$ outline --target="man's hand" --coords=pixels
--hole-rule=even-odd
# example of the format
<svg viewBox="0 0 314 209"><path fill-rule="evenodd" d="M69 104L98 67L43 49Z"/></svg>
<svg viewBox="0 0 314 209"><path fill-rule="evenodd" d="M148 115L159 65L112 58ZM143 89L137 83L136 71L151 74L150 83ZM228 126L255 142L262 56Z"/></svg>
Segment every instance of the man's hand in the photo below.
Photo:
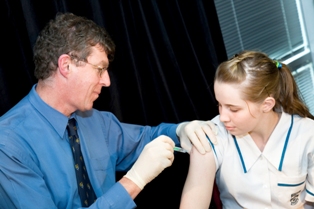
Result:
<svg viewBox="0 0 314 209"><path fill-rule="evenodd" d="M179 124L176 130L176 133L180 140L181 147L185 149L189 154L190 152L193 144L196 148L201 154L205 154L205 152L209 152L211 149L211 147L209 143L209 139L213 144L217 144L217 141L216 136L218 132L218 129L214 123L210 121L211 120L207 121L193 120L195 121L188 122L184 122Z"/></svg>
<svg viewBox="0 0 314 209"><path fill-rule="evenodd" d="M145 146L143 150L138 159L133 166L127 173L125 177L133 181L139 188L143 189L146 184L148 183L161 173L165 168L170 166L173 162L174 158L174 153L173 149L175 145L171 138L167 136L161 135Z"/></svg>

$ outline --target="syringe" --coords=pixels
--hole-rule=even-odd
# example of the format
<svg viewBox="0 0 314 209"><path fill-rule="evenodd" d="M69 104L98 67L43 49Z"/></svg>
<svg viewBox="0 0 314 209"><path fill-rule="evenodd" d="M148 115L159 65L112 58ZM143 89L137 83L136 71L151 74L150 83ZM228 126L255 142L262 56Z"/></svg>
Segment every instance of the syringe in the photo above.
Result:
<svg viewBox="0 0 314 209"><path fill-rule="evenodd" d="M184 149L180 147L174 147L174 151L180 152L182 153L186 153L188 152Z"/></svg>

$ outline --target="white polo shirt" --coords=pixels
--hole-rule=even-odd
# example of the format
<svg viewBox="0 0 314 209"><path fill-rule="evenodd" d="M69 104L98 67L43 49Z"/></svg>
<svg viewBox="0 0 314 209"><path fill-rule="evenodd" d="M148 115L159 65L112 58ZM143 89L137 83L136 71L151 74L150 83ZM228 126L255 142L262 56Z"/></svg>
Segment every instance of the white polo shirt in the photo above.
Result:
<svg viewBox="0 0 314 209"><path fill-rule="evenodd" d="M286 209L295 208L304 208L305 201L314 202L314 132L314 120L306 118L302 118L296 115L292 116L283 112L277 125L265 147L262 153L249 135L239 138L234 138L224 127L217 115L212 121L218 125L219 129L219 133L217 137L218 144L214 146L214 151L216 158L216 182L220 192L220 196L224 208L232 209L243 208L255 209L268 208L282 208Z"/></svg>

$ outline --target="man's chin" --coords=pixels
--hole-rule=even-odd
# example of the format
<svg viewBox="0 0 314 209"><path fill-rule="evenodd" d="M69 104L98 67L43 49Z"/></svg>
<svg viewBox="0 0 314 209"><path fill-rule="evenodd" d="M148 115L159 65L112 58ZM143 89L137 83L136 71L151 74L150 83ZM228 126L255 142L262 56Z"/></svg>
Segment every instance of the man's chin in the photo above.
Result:
<svg viewBox="0 0 314 209"><path fill-rule="evenodd" d="M86 105L85 104L84 108L83 108L78 109L82 112L89 111L93 108L93 103L90 104Z"/></svg>

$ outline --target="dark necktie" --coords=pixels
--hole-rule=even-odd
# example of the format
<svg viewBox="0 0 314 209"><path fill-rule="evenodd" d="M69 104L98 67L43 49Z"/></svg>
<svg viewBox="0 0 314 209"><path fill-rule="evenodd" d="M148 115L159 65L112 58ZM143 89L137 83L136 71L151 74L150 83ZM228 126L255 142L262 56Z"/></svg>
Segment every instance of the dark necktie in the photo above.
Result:
<svg viewBox="0 0 314 209"><path fill-rule="evenodd" d="M73 152L74 164L78 188L78 192L80 196L81 202L83 207L87 207L91 205L96 200L96 196L90 183L89 179L80 147L80 140L77 133L77 129L76 122L74 118L73 118L68 121L68 124L67 129L69 136L69 141L71 146L72 154Z"/></svg>

